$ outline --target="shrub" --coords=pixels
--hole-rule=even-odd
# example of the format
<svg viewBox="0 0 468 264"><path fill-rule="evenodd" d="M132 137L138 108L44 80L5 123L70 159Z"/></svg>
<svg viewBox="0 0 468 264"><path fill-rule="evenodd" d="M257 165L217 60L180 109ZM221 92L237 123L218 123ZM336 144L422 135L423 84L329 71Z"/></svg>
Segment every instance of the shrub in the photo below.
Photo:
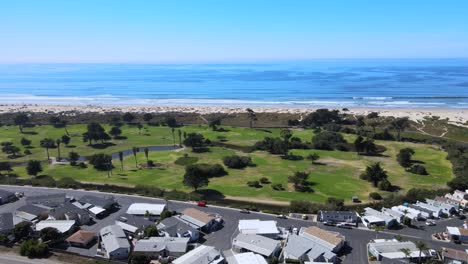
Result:
<svg viewBox="0 0 468 264"><path fill-rule="evenodd" d="M284 190L284 188L282 184L275 184L271 185L271 187L273 190L280 191Z"/></svg>
<svg viewBox="0 0 468 264"><path fill-rule="evenodd" d="M32 154L30 150L28 149L27 148L24 152L25 155L31 155Z"/></svg>
<svg viewBox="0 0 468 264"><path fill-rule="evenodd" d="M261 186L259 181L255 180L256 181L248 181L247 184L250 188L251 187L260 188Z"/></svg>
<svg viewBox="0 0 468 264"><path fill-rule="evenodd" d="M332 150L338 144L343 143L347 143L346 141L341 134L335 132L329 131L321 131L312 138L312 140L314 148L328 150Z"/></svg>
<svg viewBox="0 0 468 264"><path fill-rule="evenodd" d="M379 193L375 192L373 192L369 194L369 198L373 199L374 200L381 200L382 198L382 197Z"/></svg>
<svg viewBox="0 0 468 264"><path fill-rule="evenodd" d="M214 165L203 163L199 163L201 164L195 164L186 166L186 172L188 167L189 168L195 170L199 176L203 176L209 178L214 177L218 177L222 176L227 175L227 173L222 165L218 164L212 164Z"/></svg>
<svg viewBox="0 0 468 264"><path fill-rule="evenodd" d="M47 244L45 244L36 240L29 239L24 241L23 241L20 247L20 255L25 256L29 258L43 257L47 255L48 251L48 247Z"/></svg>
<svg viewBox="0 0 468 264"><path fill-rule="evenodd" d="M81 161L78 165L78 167L82 169L86 169L88 167L86 163L82 162Z"/></svg>
<svg viewBox="0 0 468 264"><path fill-rule="evenodd" d="M109 155L101 153L97 154L95 154L91 156L88 158L89 162L89 163L93 165L95 169L104 171L109 169L109 166L112 166L111 159L112 161L112 157Z"/></svg>
<svg viewBox="0 0 468 264"><path fill-rule="evenodd" d="M270 182L268 178L264 177L263 177L259 179L260 183L265 184L269 184Z"/></svg>
<svg viewBox="0 0 468 264"><path fill-rule="evenodd" d="M226 156L223 158L223 162L227 167L237 169L241 169L252 164L252 161L250 157L243 156L243 157L236 155L232 155L230 156Z"/></svg>
<svg viewBox="0 0 468 264"><path fill-rule="evenodd" d="M428 173L425 167L421 165L417 164L416 164L412 166L407 170L410 172L415 174L424 175L428 175Z"/></svg>
<svg viewBox="0 0 468 264"><path fill-rule="evenodd" d="M280 158L287 160L296 161L303 160L304 158L304 157L300 155L296 155L292 153L289 153L285 155Z"/></svg>
<svg viewBox="0 0 468 264"><path fill-rule="evenodd" d="M379 182L378 187L380 190L385 191L392 191L393 186L392 185L387 179L383 179L383 180Z"/></svg>

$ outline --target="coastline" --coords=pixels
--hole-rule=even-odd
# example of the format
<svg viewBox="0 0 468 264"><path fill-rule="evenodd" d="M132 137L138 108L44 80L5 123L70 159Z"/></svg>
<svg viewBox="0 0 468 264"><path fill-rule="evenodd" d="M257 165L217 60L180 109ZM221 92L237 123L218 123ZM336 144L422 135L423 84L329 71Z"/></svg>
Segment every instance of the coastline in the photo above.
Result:
<svg viewBox="0 0 468 264"><path fill-rule="evenodd" d="M91 104L85 105L45 104L0 104L0 114L9 113L25 112L44 113L60 113L73 115L73 113L97 113L101 114L113 112L164 113L172 112L187 113L194 113L204 115L216 113L231 114L246 113L246 108L250 108L259 113L303 114L307 114L323 107L278 107L256 106L209 106L171 105L142 105L130 106L124 105L120 106L116 105L95 105ZM359 108L348 108L347 113L354 115L366 115L371 112L378 112L380 116L407 117L414 121L421 121L426 117L437 116L441 119L446 119L451 123L459 125L467 125L468 119L468 108L387 108L361 107ZM342 110L342 108L328 108L333 109Z"/></svg>

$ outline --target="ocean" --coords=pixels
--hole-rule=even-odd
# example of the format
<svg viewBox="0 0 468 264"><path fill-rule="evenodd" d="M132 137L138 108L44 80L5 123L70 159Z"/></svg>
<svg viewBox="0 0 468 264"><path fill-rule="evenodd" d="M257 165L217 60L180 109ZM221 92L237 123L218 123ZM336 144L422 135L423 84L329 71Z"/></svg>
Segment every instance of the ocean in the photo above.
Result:
<svg viewBox="0 0 468 264"><path fill-rule="evenodd" d="M468 108L468 59L374 60L344 60L321 60L294 62L213 64L10 64L0 64L0 104L57 104L140 105L244 106L315 107L340 107L411 108Z"/></svg>

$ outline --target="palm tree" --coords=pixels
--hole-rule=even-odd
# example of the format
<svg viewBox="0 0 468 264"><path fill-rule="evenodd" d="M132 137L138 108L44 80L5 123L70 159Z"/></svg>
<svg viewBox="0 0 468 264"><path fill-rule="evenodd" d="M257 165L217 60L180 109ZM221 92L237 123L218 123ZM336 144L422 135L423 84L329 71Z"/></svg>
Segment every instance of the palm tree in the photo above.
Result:
<svg viewBox="0 0 468 264"><path fill-rule="evenodd" d="M408 259L408 263L410 263L411 250L408 248L403 248L399 250L406 256L404 257Z"/></svg>
<svg viewBox="0 0 468 264"><path fill-rule="evenodd" d="M246 109L248 117L250 121L250 125L249 123L250 128L253 128L255 125L255 121L257 120L256 113L250 108L248 108Z"/></svg>
<svg viewBox="0 0 468 264"><path fill-rule="evenodd" d="M176 147L175 138L175 129L173 128L171 128L173 140L174 149Z"/></svg>
<svg viewBox="0 0 468 264"><path fill-rule="evenodd" d="M53 139L45 138L44 139L40 141L40 146L46 149L47 157L48 161L50 162L49 148L51 148L55 146L55 143Z"/></svg>
<svg viewBox="0 0 468 264"><path fill-rule="evenodd" d="M119 154L119 159L121 163L121 170L124 171L123 156L123 152L121 151L119 151L118 156Z"/></svg>
<svg viewBox="0 0 468 264"><path fill-rule="evenodd" d="M391 125L392 128L396 130L397 134L397 140L400 141L401 139L401 132L405 130L405 129L409 127L409 121L408 117L403 117L401 118L397 118L392 121L390 125Z"/></svg>
<svg viewBox="0 0 468 264"><path fill-rule="evenodd" d="M135 164L138 169L138 165L137 156L138 149L137 147L133 147L132 150L135 160Z"/></svg>
<svg viewBox="0 0 468 264"><path fill-rule="evenodd" d="M110 178L110 176L112 173L112 166L113 168L112 161L112 157L110 156L107 162L107 166L108 178Z"/></svg>
<svg viewBox="0 0 468 264"><path fill-rule="evenodd" d="M179 128L178 130L178 134L179 142L179 147L182 147L182 139L181 141L182 136L182 132Z"/></svg>
<svg viewBox="0 0 468 264"><path fill-rule="evenodd" d="M378 233L384 230L384 227L379 225L375 225L377 226L373 226L375 227L373 228L376 233L376 240L378 237Z"/></svg>
<svg viewBox="0 0 468 264"><path fill-rule="evenodd" d="M60 161L61 159L60 149L61 139L56 139L57 148L58 154L58 159L56 160Z"/></svg>
<svg viewBox="0 0 468 264"><path fill-rule="evenodd" d="M144 149L145 157L146 157L146 161L148 164L148 156L149 150L146 146Z"/></svg>
<svg viewBox="0 0 468 264"><path fill-rule="evenodd" d="M417 241L416 244L417 249L418 247L419 253L419 258L418 262L421 263L422 251L425 251L429 249L427 245L426 246L425 242L421 241Z"/></svg>
<svg viewBox="0 0 468 264"><path fill-rule="evenodd" d="M143 127L144 126L140 123L138 123L137 128L138 126L139 134L140 136L141 134L141 130Z"/></svg>

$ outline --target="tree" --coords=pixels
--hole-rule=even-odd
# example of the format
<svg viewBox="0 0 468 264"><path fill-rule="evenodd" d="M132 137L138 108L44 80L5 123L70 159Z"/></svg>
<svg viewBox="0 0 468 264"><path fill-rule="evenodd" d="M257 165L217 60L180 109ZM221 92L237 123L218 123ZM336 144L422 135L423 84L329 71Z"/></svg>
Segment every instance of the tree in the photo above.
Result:
<svg viewBox="0 0 468 264"><path fill-rule="evenodd" d="M139 148L135 147L133 147L132 150L132 152L134 156L136 168L138 168L137 153L139 152Z"/></svg>
<svg viewBox="0 0 468 264"><path fill-rule="evenodd" d="M67 135L63 135L61 138L62 143L64 143L67 147L69 143L70 143L71 139L71 137Z"/></svg>
<svg viewBox="0 0 468 264"><path fill-rule="evenodd" d="M356 119L356 129L359 133L361 130L361 128L365 126L364 117L362 116L358 116Z"/></svg>
<svg viewBox="0 0 468 264"><path fill-rule="evenodd" d="M176 147L175 134L175 129L173 126L171 129L173 140L174 149Z"/></svg>
<svg viewBox="0 0 468 264"><path fill-rule="evenodd" d="M280 131L280 135L286 143L288 143L290 138L292 137L292 133L291 130L287 129L283 129Z"/></svg>
<svg viewBox="0 0 468 264"><path fill-rule="evenodd" d="M144 149L144 153L146 158L147 164L148 162L148 158L149 150L146 146Z"/></svg>
<svg viewBox="0 0 468 264"><path fill-rule="evenodd" d="M118 154L121 165L121 170L124 171L123 156L123 152L121 151L119 151Z"/></svg>
<svg viewBox="0 0 468 264"><path fill-rule="evenodd" d="M360 135L358 135L358 136L354 142L354 144L355 148L358 153L363 151L364 147L363 142L364 138Z"/></svg>
<svg viewBox="0 0 468 264"><path fill-rule="evenodd" d="M378 184L378 188L383 191L392 191L393 187L389 180L386 178L382 179Z"/></svg>
<svg viewBox="0 0 468 264"><path fill-rule="evenodd" d="M146 227L144 231L144 236L147 237L155 237L159 236L159 234L158 230L156 226L151 225L151 226Z"/></svg>
<svg viewBox="0 0 468 264"><path fill-rule="evenodd" d="M27 114L22 113L15 116L14 121L15 125L18 125L18 127L20 131L20 133L23 133L23 127L29 120L29 118Z"/></svg>
<svg viewBox="0 0 468 264"><path fill-rule="evenodd" d="M93 165L95 169L102 171L108 171L109 169L109 161L113 159L112 158L110 155L101 153L100 153L89 156L88 159L89 163Z"/></svg>
<svg viewBox="0 0 468 264"><path fill-rule="evenodd" d="M41 240L44 242L51 241L56 241L62 238L62 233L60 233L56 228L50 227L48 227L41 230L40 233Z"/></svg>
<svg viewBox="0 0 468 264"><path fill-rule="evenodd" d="M179 128L178 130L178 134L179 142L179 147L182 147L182 138L181 140L182 136L182 132Z"/></svg>
<svg viewBox="0 0 468 264"><path fill-rule="evenodd" d="M45 138L40 141L40 146L46 149L47 157L48 161L50 161L49 149L55 147L55 143L53 139L47 138Z"/></svg>
<svg viewBox="0 0 468 264"><path fill-rule="evenodd" d="M217 126L220 126L221 124L221 120L219 119L215 119L209 122L209 127L212 128L213 131L217 131Z"/></svg>
<svg viewBox="0 0 468 264"><path fill-rule="evenodd" d="M131 113L127 112L123 114L122 119L123 121L127 123L131 123L135 118L135 116Z"/></svg>
<svg viewBox="0 0 468 264"><path fill-rule="evenodd" d="M116 126L115 126L111 128L109 132L109 134L113 136L114 140L115 139L122 134L122 132L120 128Z"/></svg>
<svg viewBox="0 0 468 264"><path fill-rule="evenodd" d="M76 152L69 152L68 156L70 163L70 165L75 166L80 157L80 155Z"/></svg>
<svg viewBox="0 0 468 264"><path fill-rule="evenodd" d="M421 263L422 257L422 252L427 250L429 249L427 245L426 246L425 242L419 240L419 241L416 242L416 247L418 248L419 252L419 261L417 262Z"/></svg>
<svg viewBox="0 0 468 264"><path fill-rule="evenodd" d="M377 187L379 182L385 179L387 179L387 172L382 168L380 163L378 162L367 166L365 171L361 176L361 178L371 182L373 183L374 187Z"/></svg>
<svg viewBox="0 0 468 264"><path fill-rule="evenodd" d="M20 255L25 256L29 258L43 257L47 255L48 251L48 245L44 243L38 241L38 240L37 240L30 239L23 241L21 245L20 246Z"/></svg>
<svg viewBox="0 0 468 264"><path fill-rule="evenodd" d="M378 120L374 119L372 119L368 121L367 124L368 126L372 127L373 131L373 135L377 134L376 133L376 128L381 124Z"/></svg>
<svg viewBox="0 0 468 264"><path fill-rule="evenodd" d="M316 162L320 157L317 153L312 153L308 155L307 158L309 160L313 163L311 164L315 164Z"/></svg>
<svg viewBox="0 0 468 264"><path fill-rule="evenodd" d="M15 240L19 241L25 238L29 237L29 236L32 231L32 223L30 222L21 222L17 224L16 224L13 229L13 234L15 238Z"/></svg>
<svg viewBox="0 0 468 264"><path fill-rule="evenodd" d="M168 124L166 125L172 128L174 128L178 126L177 121L174 117L166 117L165 119L165 123Z"/></svg>
<svg viewBox="0 0 468 264"><path fill-rule="evenodd" d="M407 170L410 172L415 174L424 175L428 175L428 173L426 169L423 165L417 164L416 164L412 166Z"/></svg>
<svg viewBox="0 0 468 264"><path fill-rule="evenodd" d="M23 137L20 142L22 146L30 146L31 144L31 140L28 139Z"/></svg>
<svg viewBox="0 0 468 264"><path fill-rule="evenodd" d="M382 198L382 197L379 193L375 192L371 192L370 194L369 192L369 198L373 199L374 200L381 200Z"/></svg>
<svg viewBox="0 0 468 264"><path fill-rule="evenodd" d="M410 262L409 258L411 257L411 253L412 251L408 248L403 248L399 250L404 254L406 259L408 259L408 263L410 263Z"/></svg>
<svg viewBox="0 0 468 264"><path fill-rule="evenodd" d="M252 128L255 126L255 121L257 121L258 120L256 114L251 108L248 108L246 109L249 120L249 127Z"/></svg>
<svg viewBox="0 0 468 264"><path fill-rule="evenodd" d="M224 165L230 168L241 169L252 164L252 161L250 157L243 157L236 155L230 155L232 156L227 156L223 157L223 161Z"/></svg>
<svg viewBox="0 0 468 264"><path fill-rule="evenodd" d="M209 181L208 177L204 174L198 166L191 165L187 165L185 169L184 179L183 182L185 186L192 188L196 191L201 187L206 186L208 185Z"/></svg>
<svg viewBox="0 0 468 264"><path fill-rule="evenodd" d="M310 174L311 173L298 171L292 176L288 177L288 182L292 183L294 185L294 189L297 191L298 190L302 190L305 185L307 184L307 180Z"/></svg>
<svg viewBox="0 0 468 264"><path fill-rule="evenodd" d="M61 139L57 139L56 141L58 154L58 159L57 159L58 161L61 160L60 149Z"/></svg>
<svg viewBox="0 0 468 264"><path fill-rule="evenodd" d="M407 168L411 166L412 162L412 157L415 153L413 149L409 148L403 148L405 149L401 149L397 155L397 160L400 165L405 168Z"/></svg>
<svg viewBox="0 0 468 264"><path fill-rule="evenodd" d="M20 153L20 149L17 147L13 145L9 142L8 142L9 144L4 145L2 148L2 152L15 156L16 156L19 151Z"/></svg>
<svg viewBox="0 0 468 264"><path fill-rule="evenodd" d="M150 121L153 119L153 115L150 113L145 113L143 116L143 120L148 123Z"/></svg>
<svg viewBox="0 0 468 264"><path fill-rule="evenodd" d="M401 132L405 130L405 129L409 127L409 121L408 117L403 117L401 118L397 118L392 121L390 125L391 125L392 128L396 130L397 134L397 140L400 141L401 139Z"/></svg>
<svg viewBox="0 0 468 264"><path fill-rule="evenodd" d="M143 127L143 126L140 122L139 124L138 122L137 127L139 131L139 135L141 135L141 130Z"/></svg>
<svg viewBox="0 0 468 264"><path fill-rule="evenodd" d="M112 161L112 156L109 155L107 158L107 169L108 177L109 179L112 174L112 170L113 166Z"/></svg>
<svg viewBox="0 0 468 264"><path fill-rule="evenodd" d="M35 176L43 170L40 161L36 160L29 160L27 164L26 169L28 175Z"/></svg>
<svg viewBox="0 0 468 264"><path fill-rule="evenodd" d="M378 233L384 230L384 227L379 225L377 225L373 227L374 230L376 234L376 240L378 237Z"/></svg>
<svg viewBox="0 0 468 264"><path fill-rule="evenodd" d="M368 155L373 155L377 153L377 148L375 144L373 139L369 138L367 138L362 144L364 152Z"/></svg>
<svg viewBox="0 0 468 264"><path fill-rule="evenodd" d="M104 129L99 123L93 122L87 125L87 130L83 135L83 141L88 141L91 146L93 139L96 143L99 139L103 144L105 141L110 139L110 136L106 133Z"/></svg>
<svg viewBox="0 0 468 264"><path fill-rule="evenodd" d="M334 123L338 124L342 122L342 118L339 114L339 110L333 110L331 111L327 109L317 109L316 111L309 114L302 120L302 124L307 127L320 127L326 124Z"/></svg>
<svg viewBox="0 0 468 264"><path fill-rule="evenodd" d="M202 134L196 133L188 133L187 138L184 140L184 144L187 146L192 147L192 151L196 151L195 150L204 146L205 140Z"/></svg>
<svg viewBox="0 0 468 264"><path fill-rule="evenodd" d="M11 172L12 170L12 168L11 163L7 162L0 162L0 174L1 176L2 172Z"/></svg>

